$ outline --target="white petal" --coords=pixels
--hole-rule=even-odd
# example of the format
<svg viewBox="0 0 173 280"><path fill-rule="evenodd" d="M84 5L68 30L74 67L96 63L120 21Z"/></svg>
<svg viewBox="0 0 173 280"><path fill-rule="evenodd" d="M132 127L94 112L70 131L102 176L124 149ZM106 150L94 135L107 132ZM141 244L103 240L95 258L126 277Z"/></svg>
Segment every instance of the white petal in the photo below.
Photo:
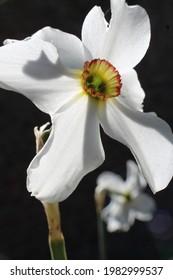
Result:
<svg viewBox="0 0 173 280"><path fill-rule="evenodd" d="M105 222L109 222L108 221L109 218L114 219L115 219L121 214L123 210L124 204L111 200L109 204L105 207L102 209L101 213L101 217Z"/></svg>
<svg viewBox="0 0 173 280"><path fill-rule="evenodd" d="M137 165L134 161L130 160L128 160L126 164L127 166L126 186L127 193L130 193L131 198L133 198L137 197L143 188L146 187L146 182Z"/></svg>
<svg viewBox="0 0 173 280"><path fill-rule="evenodd" d="M153 214L156 209L156 204L155 202L149 195L145 194L141 194L135 199L134 204L134 209L136 213L136 219L143 221L148 221L152 219L153 218Z"/></svg>
<svg viewBox="0 0 173 280"><path fill-rule="evenodd" d="M6 39L3 41L3 45L6 45L14 43L21 42L21 41L21 40L13 39ZM22 41L26 41L31 39L31 37L27 37L24 39Z"/></svg>
<svg viewBox="0 0 173 280"><path fill-rule="evenodd" d="M127 211L124 218L124 204L112 201L102 210L101 214L101 218L107 223L107 228L108 232L123 231L128 231L130 227L129 223L128 222L129 212Z"/></svg>
<svg viewBox="0 0 173 280"><path fill-rule="evenodd" d="M104 161L104 155L99 132L99 126L96 114L95 104L89 101L88 96L83 95L69 108L63 112L55 115L53 122L53 126L51 134L45 145L31 163L28 169L28 190L41 201L50 203L66 199L74 190L84 175L96 168Z"/></svg>
<svg viewBox="0 0 173 280"><path fill-rule="evenodd" d="M126 164L127 164L127 181L129 178L129 181L132 176L132 178L134 177L138 178L137 179L138 186L140 189L146 187L146 182L144 178L139 169L139 168L134 161L130 160L128 160Z"/></svg>
<svg viewBox="0 0 173 280"><path fill-rule="evenodd" d="M104 221L105 220L108 224L108 231L118 230L122 230L125 231L129 230L130 226L132 226L135 220L135 213L128 204L121 204L117 202L113 201L111 201L111 203L103 209L101 215Z"/></svg>
<svg viewBox="0 0 173 280"><path fill-rule="evenodd" d="M60 31L60 30L49 27L46 27L33 34L31 38L38 38L43 40L49 42L55 46L62 62L66 67L77 69L81 69L83 67L84 61L84 50L83 45L80 39L73 35L65 32Z"/></svg>
<svg viewBox="0 0 173 280"><path fill-rule="evenodd" d="M143 173L146 180L154 192L156 192L165 188L171 180L173 173L173 136L170 128L166 122L159 118L153 113L143 113L139 111L132 110L122 105L114 98L106 102L106 106L100 106L100 120L105 132L111 137L121 142L129 147L134 155Z"/></svg>
<svg viewBox="0 0 173 280"><path fill-rule="evenodd" d="M122 228L122 227L121 223L117 220L111 217L109 217L107 221L107 231L110 232L120 231Z"/></svg>
<svg viewBox="0 0 173 280"><path fill-rule="evenodd" d="M130 72L125 73L121 76L122 82L121 94L117 97L120 101L122 103L131 108L140 110L141 112L143 109L143 101L145 97L145 94L139 82L137 74L135 70L128 71Z"/></svg>
<svg viewBox="0 0 173 280"><path fill-rule="evenodd" d="M126 167L127 171L126 179L127 181L130 180L130 182L132 177L132 179L135 178L135 180L138 175L139 171L139 170L137 165L134 161L130 160L129 159L126 163Z"/></svg>
<svg viewBox="0 0 173 280"><path fill-rule="evenodd" d="M117 218L118 218L119 222L121 222L123 232L124 231L128 231L133 224L134 224L135 220L135 213L128 204L124 205L124 208L122 208L123 211L119 215Z"/></svg>
<svg viewBox="0 0 173 280"><path fill-rule="evenodd" d="M112 217L109 217L107 223L107 231L113 233L111 232L122 231L126 232L130 229L130 225L127 223L123 223L122 225L122 222Z"/></svg>
<svg viewBox="0 0 173 280"><path fill-rule="evenodd" d="M105 44L107 43L105 39L106 31L107 24L105 20L104 15L100 7L95 6L88 14L85 19L83 24L82 31L82 41L85 47L85 52L86 60L91 60L94 58L104 58L103 56Z"/></svg>
<svg viewBox="0 0 173 280"><path fill-rule="evenodd" d="M8 44L0 48L0 86L3 88L21 93L32 101L38 108L47 113L52 113L56 112L58 108L62 106L67 100L72 98L81 91L79 82L76 77L71 77L59 60L56 48L49 43L39 40L28 40L26 41L20 41L12 44Z"/></svg>
<svg viewBox="0 0 173 280"><path fill-rule="evenodd" d="M122 192L122 190L124 182L120 176L116 174L112 173L114 172L105 171L98 176L97 181L97 185L96 190L99 191L106 190L112 192Z"/></svg>
<svg viewBox="0 0 173 280"><path fill-rule="evenodd" d="M119 70L121 74L133 68L138 64L145 54L148 48L150 40L150 24L148 16L145 10L141 7L137 5L133 6L128 6L125 2L125 0L111 0L111 7L112 17L105 44L107 47L105 48L104 57L110 62Z"/></svg>

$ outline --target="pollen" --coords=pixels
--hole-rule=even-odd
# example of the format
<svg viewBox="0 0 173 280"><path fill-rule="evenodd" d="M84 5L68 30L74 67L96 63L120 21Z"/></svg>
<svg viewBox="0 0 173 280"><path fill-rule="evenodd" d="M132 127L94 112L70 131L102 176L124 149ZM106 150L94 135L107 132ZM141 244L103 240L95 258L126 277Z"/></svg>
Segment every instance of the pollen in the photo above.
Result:
<svg viewBox="0 0 173 280"><path fill-rule="evenodd" d="M119 73L117 69L111 64L108 61L100 59L95 59L89 62L87 60L84 65L82 74L81 78L81 82L84 92L91 96L101 100L104 101L108 98L115 97L119 95L122 87L121 78Z"/></svg>

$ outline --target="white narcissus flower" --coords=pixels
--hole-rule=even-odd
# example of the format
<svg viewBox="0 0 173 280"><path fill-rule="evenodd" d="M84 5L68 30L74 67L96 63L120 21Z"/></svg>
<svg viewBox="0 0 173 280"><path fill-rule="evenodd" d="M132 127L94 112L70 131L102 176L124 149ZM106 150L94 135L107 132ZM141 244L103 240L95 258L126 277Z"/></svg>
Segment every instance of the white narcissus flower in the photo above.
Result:
<svg viewBox="0 0 173 280"><path fill-rule="evenodd" d="M172 177L173 171L173 147L172 143L173 137L170 127L153 113L142 113L142 103L145 95L138 80L136 72L133 68L138 64L145 54L148 48L150 39L150 25L148 15L141 6L128 6L124 0L111 0L112 17L109 24L105 19L104 15L100 7L96 6L89 12L84 21L82 28L82 41L75 36L50 27L43 28L30 37L22 41L6 40L0 50L0 86L5 89L18 92L29 98L39 109L51 115L52 127L50 136L44 147L33 160L28 169L27 188L34 196L43 202L51 202L62 201L72 193L82 178L88 173L101 165L105 157L99 130L101 125L106 134L129 147L136 159L148 183L154 192L161 190L167 186Z"/></svg>
<svg viewBox="0 0 173 280"><path fill-rule="evenodd" d="M128 231L135 221L135 219L142 221L148 221L152 219L154 211L156 207L155 201L147 194L142 191L146 187L146 183L136 164L132 161L127 161L127 174L125 182L119 175L110 172L104 172L100 174L97 180L97 186L95 190L95 195L98 196L104 191L108 193L110 197L110 202L100 213L102 218L107 224L107 231L112 232L120 230L124 231Z"/></svg>

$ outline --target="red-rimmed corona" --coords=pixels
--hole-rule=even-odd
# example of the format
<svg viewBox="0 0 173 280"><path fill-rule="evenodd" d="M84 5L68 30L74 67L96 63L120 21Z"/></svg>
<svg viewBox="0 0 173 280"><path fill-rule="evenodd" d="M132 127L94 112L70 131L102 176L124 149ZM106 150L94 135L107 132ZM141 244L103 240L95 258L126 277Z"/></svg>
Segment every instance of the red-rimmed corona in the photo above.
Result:
<svg viewBox="0 0 173 280"><path fill-rule="evenodd" d="M85 63L83 69L81 81L84 92L95 98L102 99L100 100L104 101L108 98L119 96L122 85L120 75L117 69L111 64L107 61L103 59L95 59L88 62L87 60Z"/></svg>

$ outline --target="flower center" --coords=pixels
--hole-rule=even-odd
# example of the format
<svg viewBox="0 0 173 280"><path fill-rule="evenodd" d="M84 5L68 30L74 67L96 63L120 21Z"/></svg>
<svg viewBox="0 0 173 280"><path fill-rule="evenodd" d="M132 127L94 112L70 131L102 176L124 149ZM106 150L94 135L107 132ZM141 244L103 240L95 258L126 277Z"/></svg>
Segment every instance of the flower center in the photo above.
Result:
<svg viewBox="0 0 173 280"><path fill-rule="evenodd" d="M99 59L93 59L95 60L85 62L83 69L81 80L82 86L85 92L91 96L101 100L104 101L108 98L115 97L119 95L120 94L121 86L122 86L121 79L120 75L116 68L111 64L108 61Z"/></svg>

